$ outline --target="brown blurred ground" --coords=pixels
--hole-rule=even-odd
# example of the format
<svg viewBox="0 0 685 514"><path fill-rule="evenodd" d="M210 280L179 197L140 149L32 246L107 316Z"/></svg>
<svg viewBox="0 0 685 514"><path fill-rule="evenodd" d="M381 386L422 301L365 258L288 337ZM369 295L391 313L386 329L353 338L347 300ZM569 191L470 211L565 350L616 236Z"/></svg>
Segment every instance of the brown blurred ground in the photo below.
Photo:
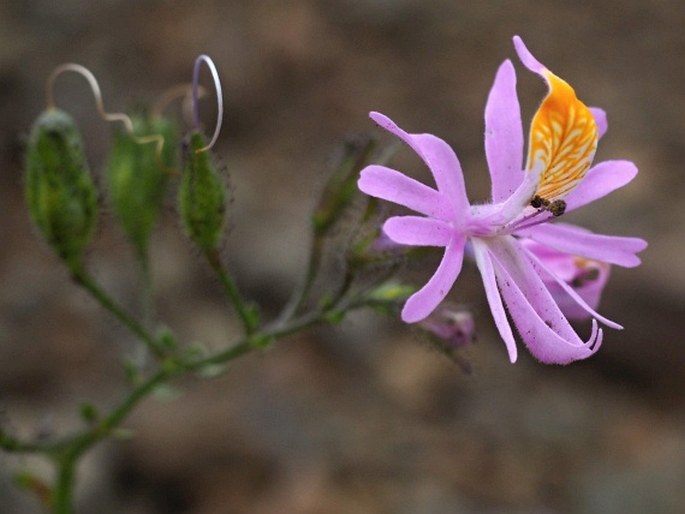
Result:
<svg viewBox="0 0 685 514"><path fill-rule="evenodd" d="M601 312L627 326L625 332L607 332L602 352L589 361L564 368L539 366L526 354L512 367L495 333L474 270L466 270L452 299L469 303L478 312L479 344L467 352L475 370L471 377L420 344L410 329L369 314L354 316L339 329L322 329L285 342L261 357L246 357L219 381L182 383L185 394L172 402L148 401L129 421L135 440L101 447L81 468L80 512L145 514L302 513L685 513L685 344L685 264L683 163L685 159L685 8L681 1L469 2L406 0L252 1L5 1L0 4L0 214L0 415L3 423L24 434L73 428L78 401L114 402L123 387L120 359L134 347L128 335L74 287L29 225L21 196L22 139L44 104L44 82L53 67L68 60L89 66L100 80L108 107L119 110L189 79L195 55L206 52L215 59L223 80L227 111L219 149L229 170L235 196L227 254L244 290L273 312L285 299L305 264L308 217L334 145L351 132L375 130L365 115L370 109L386 112L409 129L437 133L453 145L461 159L472 199L485 197L489 188L482 150L482 108L496 68L505 57L514 58L510 36L519 33L542 61L573 83L581 98L608 111L610 127L596 158L629 158L642 170L631 186L575 215L575 219L601 232L643 236L651 243L638 270L615 270ZM159 313L185 338L225 345L235 325L208 273L180 236L171 207L154 244ZM117 299L134 305L138 280L127 245L106 213L90 259L93 269ZM59 103L76 116L84 130L94 171L100 174L110 129L95 116L91 97L80 78L64 76L58 84ZM0 514L39 513L36 503L12 490L11 472L24 466L43 472L37 462L0 456ZM545 88L517 65L524 114L530 115ZM396 166L424 173L410 152L400 153Z"/></svg>

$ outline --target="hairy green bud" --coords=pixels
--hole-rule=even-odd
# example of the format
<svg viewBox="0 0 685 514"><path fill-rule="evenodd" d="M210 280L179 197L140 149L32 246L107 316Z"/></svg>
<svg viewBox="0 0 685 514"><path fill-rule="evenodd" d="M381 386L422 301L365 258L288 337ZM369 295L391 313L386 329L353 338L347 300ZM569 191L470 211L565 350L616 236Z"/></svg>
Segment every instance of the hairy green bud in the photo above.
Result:
<svg viewBox="0 0 685 514"><path fill-rule="evenodd" d="M216 250L220 244L225 224L226 196L224 184L219 173L213 163L209 151L196 152L206 146L203 135L196 131L191 134L189 143L184 149L184 169L179 191L179 206L184 228L189 238L201 249L206 252Z"/></svg>
<svg viewBox="0 0 685 514"><path fill-rule="evenodd" d="M120 132L115 135L114 142L107 166L107 188L110 203L124 231L140 256L147 256L150 236L162 209L170 169L175 165L175 132L171 123L162 119L153 120L138 118L133 121L135 133L144 136L157 135L164 139L161 152L157 141L140 144L133 135L126 132Z"/></svg>
<svg viewBox="0 0 685 514"><path fill-rule="evenodd" d="M317 206L312 216L312 224L316 238L326 234L350 204L358 193L357 183L359 172L375 149L377 144L374 140L363 137L353 137L346 140L341 156L337 165L327 182Z"/></svg>
<svg viewBox="0 0 685 514"><path fill-rule="evenodd" d="M62 110L50 109L41 114L34 124L29 140L26 158L26 198L31 217L48 243L73 271L81 266L83 252L91 238L98 212L97 193L87 165L81 136L72 118Z"/></svg>

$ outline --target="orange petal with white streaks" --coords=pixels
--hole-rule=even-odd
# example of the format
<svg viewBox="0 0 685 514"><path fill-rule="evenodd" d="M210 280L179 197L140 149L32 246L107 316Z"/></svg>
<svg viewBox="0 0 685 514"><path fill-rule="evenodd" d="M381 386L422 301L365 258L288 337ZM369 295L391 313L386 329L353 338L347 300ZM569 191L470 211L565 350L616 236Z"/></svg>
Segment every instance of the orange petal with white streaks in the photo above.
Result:
<svg viewBox="0 0 685 514"><path fill-rule="evenodd" d="M588 107L577 98L572 86L545 68L541 73L548 82L550 90L534 117L530 129L527 169L540 171L541 176L536 195L550 201L560 200L567 194L582 180L591 164L595 153L598 139L598 129L592 113Z"/></svg>

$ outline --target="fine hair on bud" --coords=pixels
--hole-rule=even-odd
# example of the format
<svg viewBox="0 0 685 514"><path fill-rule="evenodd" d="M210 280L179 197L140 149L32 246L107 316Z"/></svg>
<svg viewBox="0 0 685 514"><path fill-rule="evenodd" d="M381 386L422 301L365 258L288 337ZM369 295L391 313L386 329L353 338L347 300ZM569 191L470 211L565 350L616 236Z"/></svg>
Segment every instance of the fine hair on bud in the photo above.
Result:
<svg viewBox="0 0 685 514"><path fill-rule="evenodd" d="M125 233L141 257L147 255L150 236L162 210L166 188L171 169L176 165L176 138L174 126L163 118L151 119L141 116L134 116L132 121L136 134L155 134L161 136L164 142L161 153L156 145L151 142L141 143L137 137L126 131L116 132L107 167L107 189L109 201Z"/></svg>
<svg viewBox="0 0 685 514"><path fill-rule="evenodd" d="M82 139L78 129L72 118L63 111L52 108L43 112L34 123L29 139L26 156L25 192L31 218L54 251L74 270L80 267L84 250L91 238L98 214L97 192L86 162Z"/></svg>
<svg viewBox="0 0 685 514"><path fill-rule="evenodd" d="M212 160L211 154L207 147L204 136L198 131L194 131L190 136L189 141L183 145L183 155L184 161L181 182L179 190L179 208L184 229L189 238L204 252L209 252L217 250L221 243L225 226L226 198L225 184Z"/></svg>

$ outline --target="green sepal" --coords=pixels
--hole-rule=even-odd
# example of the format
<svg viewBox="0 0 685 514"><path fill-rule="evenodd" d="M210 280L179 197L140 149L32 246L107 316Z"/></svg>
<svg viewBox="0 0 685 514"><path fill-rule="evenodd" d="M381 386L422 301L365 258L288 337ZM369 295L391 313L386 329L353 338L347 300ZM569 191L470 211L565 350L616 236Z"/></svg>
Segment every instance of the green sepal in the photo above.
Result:
<svg viewBox="0 0 685 514"><path fill-rule="evenodd" d="M14 474L14 481L17 486L24 490L32 493L45 505L49 505L51 501L51 489L47 482L30 471L22 470Z"/></svg>

